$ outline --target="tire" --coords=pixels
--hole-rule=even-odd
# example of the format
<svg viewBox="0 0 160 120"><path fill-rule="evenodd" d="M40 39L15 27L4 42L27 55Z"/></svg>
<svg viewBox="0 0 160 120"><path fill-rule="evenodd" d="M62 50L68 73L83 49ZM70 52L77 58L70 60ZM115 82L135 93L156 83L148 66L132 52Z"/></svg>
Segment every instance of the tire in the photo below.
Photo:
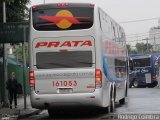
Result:
<svg viewBox="0 0 160 120"><path fill-rule="evenodd" d="M66 112L68 111L64 112L65 110L64 111L60 109L56 108L57 109L53 108L55 109L48 109L48 113L50 117L51 118L55 118L56 117L57 118L63 116L67 115L64 113L68 113Z"/></svg>
<svg viewBox="0 0 160 120"><path fill-rule="evenodd" d="M54 116L54 110L50 109L48 109L48 113L51 118L55 117Z"/></svg>
<svg viewBox="0 0 160 120"><path fill-rule="evenodd" d="M120 99L119 101L120 105L121 105L125 104L125 97L127 97L128 95L128 89L126 84L125 96L124 98Z"/></svg>
<svg viewBox="0 0 160 120"><path fill-rule="evenodd" d="M149 89L150 88L153 88L157 86L158 82L156 81L153 82L147 85Z"/></svg>
<svg viewBox="0 0 160 120"><path fill-rule="evenodd" d="M125 103L125 98L123 98L119 100L120 105L126 104Z"/></svg>
<svg viewBox="0 0 160 120"><path fill-rule="evenodd" d="M114 112L115 110L115 95L114 97L115 94L113 88L111 89L110 98L110 112Z"/></svg>
<svg viewBox="0 0 160 120"><path fill-rule="evenodd" d="M110 112L110 104L109 106L105 108L105 113L109 114Z"/></svg>
<svg viewBox="0 0 160 120"><path fill-rule="evenodd" d="M128 85L126 85L125 97L129 96L128 95Z"/></svg>
<svg viewBox="0 0 160 120"><path fill-rule="evenodd" d="M136 79L134 79L132 83L132 85L135 87L133 88L138 88L139 86L138 80Z"/></svg>
<svg viewBox="0 0 160 120"><path fill-rule="evenodd" d="M108 105L105 109L105 112L109 114L109 113L114 112L115 108L115 98L114 94L115 96L114 92L113 87L111 87L110 98L110 102L109 107Z"/></svg>
<svg viewBox="0 0 160 120"><path fill-rule="evenodd" d="M132 88L133 85L131 81L129 84L129 88Z"/></svg>

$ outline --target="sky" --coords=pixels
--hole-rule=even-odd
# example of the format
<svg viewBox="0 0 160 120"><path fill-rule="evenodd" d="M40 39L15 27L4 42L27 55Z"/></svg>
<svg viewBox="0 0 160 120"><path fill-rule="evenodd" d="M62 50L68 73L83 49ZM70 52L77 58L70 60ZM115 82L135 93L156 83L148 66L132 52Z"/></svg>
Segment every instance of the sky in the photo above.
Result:
<svg viewBox="0 0 160 120"><path fill-rule="evenodd" d="M144 39L149 36L148 35L149 31L151 27L157 27L158 25L158 20L160 17L160 0L36 0L31 0L31 5L44 4L44 2L45 1L45 3L51 3L70 2L84 2L97 4L100 7L111 17L124 28L126 34L127 40L129 44L134 40L138 41ZM127 22L130 21L138 21L136 20L141 20L143 21L133 22ZM152 20L147 20L147 19L151 19Z"/></svg>

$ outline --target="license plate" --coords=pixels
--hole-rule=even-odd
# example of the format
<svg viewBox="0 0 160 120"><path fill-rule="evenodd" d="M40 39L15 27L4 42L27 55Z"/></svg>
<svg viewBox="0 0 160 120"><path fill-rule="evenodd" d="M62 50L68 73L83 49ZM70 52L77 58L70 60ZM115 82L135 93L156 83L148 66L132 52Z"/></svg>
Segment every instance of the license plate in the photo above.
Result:
<svg viewBox="0 0 160 120"><path fill-rule="evenodd" d="M62 94L68 94L73 92L73 89L71 88L58 88L57 93Z"/></svg>

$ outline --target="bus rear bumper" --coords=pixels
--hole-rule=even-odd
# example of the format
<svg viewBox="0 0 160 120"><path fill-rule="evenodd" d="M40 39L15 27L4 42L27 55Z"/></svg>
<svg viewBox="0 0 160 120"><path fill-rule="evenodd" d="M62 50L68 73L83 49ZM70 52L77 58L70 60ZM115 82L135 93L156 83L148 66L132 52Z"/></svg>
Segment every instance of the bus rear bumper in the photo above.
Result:
<svg viewBox="0 0 160 120"><path fill-rule="evenodd" d="M66 107L70 106L71 107L78 106L76 107L81 106L91 106L100 107L104 107L103 103L102 90L103 89L94 89L96 90L92 93L82 93L66 94L36 94L33 90L31 93L31 104L33 108L44 109L52 108L57 107L63 107L68 106Z"/></svg>

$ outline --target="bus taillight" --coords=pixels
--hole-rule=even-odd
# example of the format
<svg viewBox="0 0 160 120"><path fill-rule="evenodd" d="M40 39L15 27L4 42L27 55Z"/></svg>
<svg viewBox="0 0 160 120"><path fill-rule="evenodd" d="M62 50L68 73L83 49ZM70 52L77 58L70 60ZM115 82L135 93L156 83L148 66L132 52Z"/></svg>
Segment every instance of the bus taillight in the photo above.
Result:
<svg viewBox="0 0 160 120"><path fill-rule="evenodd" d="M35 80L30 80L30 84L32 87L35 83Z"/></svg>
<svg viewBox="0 0 160 120"><path fill-rule="evenodd" d="M34 73L34 71L30 71L29 75L30 79L30 85L32 88L35 84Z"/></svg>
<svg viewBox="0 0 160 120"><path fill-rule="evenodd" d="M32 9L36 9L38 7L36 6L32 6Z"/></svg>
<svg viewBox="0 0 160 120"><path fill-rule="evenodd" d="M100 69L96 69L95 74L96 84L96 88L100 88L102 85L102 73Z"/></svg>
<svg viewBox="0 0 160 120"><path fill-rule="evenodd" d="M68 6L70 4L66 3L59 3L58 2L57 7Z"/></svg>
<svg viewBox="0 0 160 120"><path fill-rule="evenodd" d="M94 8L95 4L90 4L90 7Z"/></svg>

